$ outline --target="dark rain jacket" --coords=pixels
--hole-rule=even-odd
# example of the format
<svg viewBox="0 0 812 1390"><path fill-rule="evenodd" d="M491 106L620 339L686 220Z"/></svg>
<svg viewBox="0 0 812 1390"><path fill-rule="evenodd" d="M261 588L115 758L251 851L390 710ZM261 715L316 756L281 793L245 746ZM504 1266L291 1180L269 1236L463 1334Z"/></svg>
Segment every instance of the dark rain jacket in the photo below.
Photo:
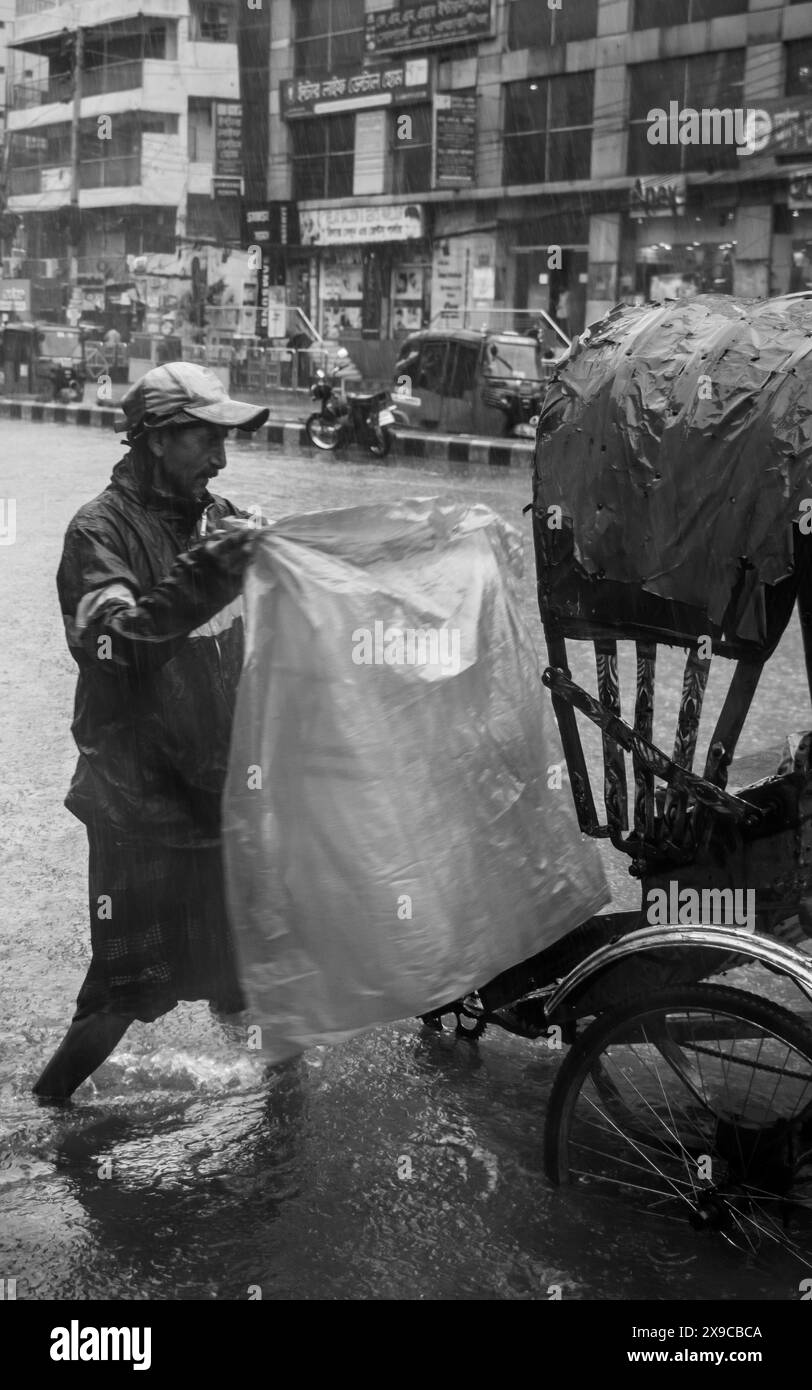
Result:
<svg viewBox="0 0 812 1390"><path fill-rule="evenodd" d="M207 508L210 522L241 513L228 500L206 493L200 503L184 504L152 490L150 467L129 453L115 468L107 489L79 510L67 529L57 584L69 648L79 668L72 732L81 753L65 804L85 824L104 821L123 836L183 847L216 845L220 829L220 802L226 772L231 725L243 653L241 579L228 575L199 542L201 513Z"/></svg>

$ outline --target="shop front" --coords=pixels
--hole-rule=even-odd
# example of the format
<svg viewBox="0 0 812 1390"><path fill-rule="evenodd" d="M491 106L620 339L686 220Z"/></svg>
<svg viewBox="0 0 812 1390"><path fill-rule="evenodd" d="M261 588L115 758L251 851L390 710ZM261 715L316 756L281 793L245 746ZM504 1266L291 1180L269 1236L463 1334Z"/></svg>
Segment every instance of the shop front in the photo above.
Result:
<svg viewBox="0 0 812 1390"><path fill-rule="evenodd" d="M789 183L788 194L789 229L791 256L787 279L787 292L794 293L812 290L812 167L806 167L797 171Z"/></svg>
<svg viewBox="0 0 812 1390"><path fill-rule="evenodd" d="M328 341L341 341L367 380L389 379L395 362L397 341L427 322L431 281L431 259L422 206L411 204L379 206L359 204L343 208L299 208L301 244L310 250L311 303L319 332Z"/></svg>
<svg viewBox="0 0 812 1390"><path fill-rule="evenodd" d="M535 215L531 204L523 208L518 219L502 225L501 234L512 287L510 301L517 311L515 327L520 332L529 326L535 314L542 310L551 315L565 332L571 336L585 327L589 260L589 211L552 210L548 204Z"/></svg>
<svg viewBox="0 0 812 1390"><path fill-rule="evenodd" d="M753 202L740 200L740 192L735 185L713 190L712 199L707 187L686 186L684 175L638 180L631 192L629 212L624 220L619 289L621 298L628 302L685 298L704 293L735 294L746 298L769 295L774 210L769 199Z"/></svg>

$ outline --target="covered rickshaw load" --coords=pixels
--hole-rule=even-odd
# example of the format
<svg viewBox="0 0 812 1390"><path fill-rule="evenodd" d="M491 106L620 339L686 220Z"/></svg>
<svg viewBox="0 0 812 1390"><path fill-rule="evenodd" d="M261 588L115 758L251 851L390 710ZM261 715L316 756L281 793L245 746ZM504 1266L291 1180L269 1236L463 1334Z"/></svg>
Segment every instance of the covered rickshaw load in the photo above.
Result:
<svg viewBox="0 0 812 1390"><path fill-rule="evenodd" d="M642 880L644 911L653 889L702 891L713 886L753 892L758 928L774 931L793 918L796 932L812 930L812 802L808 737L795 737L780 774L733 794L727 787L730 764L764 664L787 626L797 596L808 655L812 494L812 302L748 301L709 295L666 305L617 308L578 340L548 389L540 419L534 473L534 524L540 603L551 662L545 678L559 720L582 830L607 836L632 859L632 872ZM688 649L672 747L653 735L658 643ZM738 659L707 742L704 766L693 766L711 661L716 655ZM592 788L575 711L585 714L602 729L604 818ZM567 638L594 642L597 700L571 677ZM618 638L636 642L634 691L620 690ZM774 744L782 730L770 729L766 742Z"/></svg>
<svg viewBox="0 0 812 1390"><path fill-rule="evenodd" d="M812 509L812 301L745 301L707 294L675 303L616 309L579 340L548 390L540 419L535 472L535 533L544 615L566 627L589 618L598 629L623 629L628 636L672 633L675 641L708 635L728 655L767 656L790 614L794 584L782 584L793 571L793 522Z"/></svg>

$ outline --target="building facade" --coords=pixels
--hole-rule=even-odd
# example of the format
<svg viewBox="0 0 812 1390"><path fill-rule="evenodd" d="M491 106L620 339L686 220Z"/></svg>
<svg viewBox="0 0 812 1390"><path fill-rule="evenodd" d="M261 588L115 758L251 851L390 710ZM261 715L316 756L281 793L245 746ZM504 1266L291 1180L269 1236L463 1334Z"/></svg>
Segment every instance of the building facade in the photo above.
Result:
<svg viewBox="0 0 812 1390"><path fill-rule="evenodd" d="M121 258L253 245L251 226L265 226L258 296L299 306L327 339L341 337L367 376L388 373L400 338L423 324L526 328L543 308L573 333L618 301L715 290L764 296L812 286L812 0L364 0L267 0L270 40L238 46L238 0L19 0L14 23L6 25L7 133L4 168L7 209L23 218L15 249L48 271L64 264L72 187L77 180L81 219L79 262L86 285L120 274ZM246 152L269 149L265 208L239 205ZM81 82L75 121L76 36L82 31ZM241 129L240 88L253 105ZM269 126L259 131L257 91Z"/></svg>
<svg viewBox="0 0 812 1390"><path fill-rule="evenodd" d="M7 210L23 219L14 247L23 269L61 286L65 282L67 246L74 242L78 251L79 314L111 299L110 290L131 285L132 258L161 255L173 259L185 246L239 245L240 169L239 87L235 5L211 0L19 0L8 38L6 185ZM78 226L70 224L71 195L78 194Z"/></svg>
<svg viewBox="0 0 812 1390"><path fill-rule="evenodd" d="M526 326L534 309L545 308L574 332L618 301L709 290L765 296L812 284L812 3L757 0L390 0L274 0L272 17L269 200L298 207L299 245L286 248L284 270L287 289L328 337L340 334L358 359L388 360L399 337L422 324ZM672 119L662 141L654 140L650 112L660 108ZM678 116L694 110L699 121L698 134Z"/></svg>

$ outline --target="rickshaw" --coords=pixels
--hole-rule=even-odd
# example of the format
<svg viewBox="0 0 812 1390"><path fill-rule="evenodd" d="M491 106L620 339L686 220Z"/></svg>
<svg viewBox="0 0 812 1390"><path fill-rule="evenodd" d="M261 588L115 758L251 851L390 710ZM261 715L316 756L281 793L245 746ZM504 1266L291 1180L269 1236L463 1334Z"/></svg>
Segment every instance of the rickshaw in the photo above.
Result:
<svg viewBox="0 0 812 1390"><path fill-rule="evenodd" d="M549 1098L544 1159L548 1179L601 1197L623 1195L643 1217L676 1218L751 1255L781 1247L812 1270L812 733L793 738L775 774L733 791L727 777L765 663L775 650L797 603L810 693L812 689L812 303L746 302L710 294L679 303L616 309L575 342L544 397L536 448L532 509L539 603L549 662L543 676L557 719L581 833L608 840L641 885L640 908L596 915L568 936L422 1021L436 1030L452 1015L459 1033L475 1040L491 1022L523 1036L570 1046ZM687 651L672 752L653 742L657 655L668 647ZM700 771L694 769L711 663L731 672ZM623 643L633 644L634 692L625 716L619 676ZM594 650L594 695L572 677L587 642ZM588 756L589 723L599 730L603 810L590 774L600 755ZM781 1003L768 997L766 979L781 993ZM736 915L737 890L750 911ZM717 980L733 971L735 987Z"/></svg>

